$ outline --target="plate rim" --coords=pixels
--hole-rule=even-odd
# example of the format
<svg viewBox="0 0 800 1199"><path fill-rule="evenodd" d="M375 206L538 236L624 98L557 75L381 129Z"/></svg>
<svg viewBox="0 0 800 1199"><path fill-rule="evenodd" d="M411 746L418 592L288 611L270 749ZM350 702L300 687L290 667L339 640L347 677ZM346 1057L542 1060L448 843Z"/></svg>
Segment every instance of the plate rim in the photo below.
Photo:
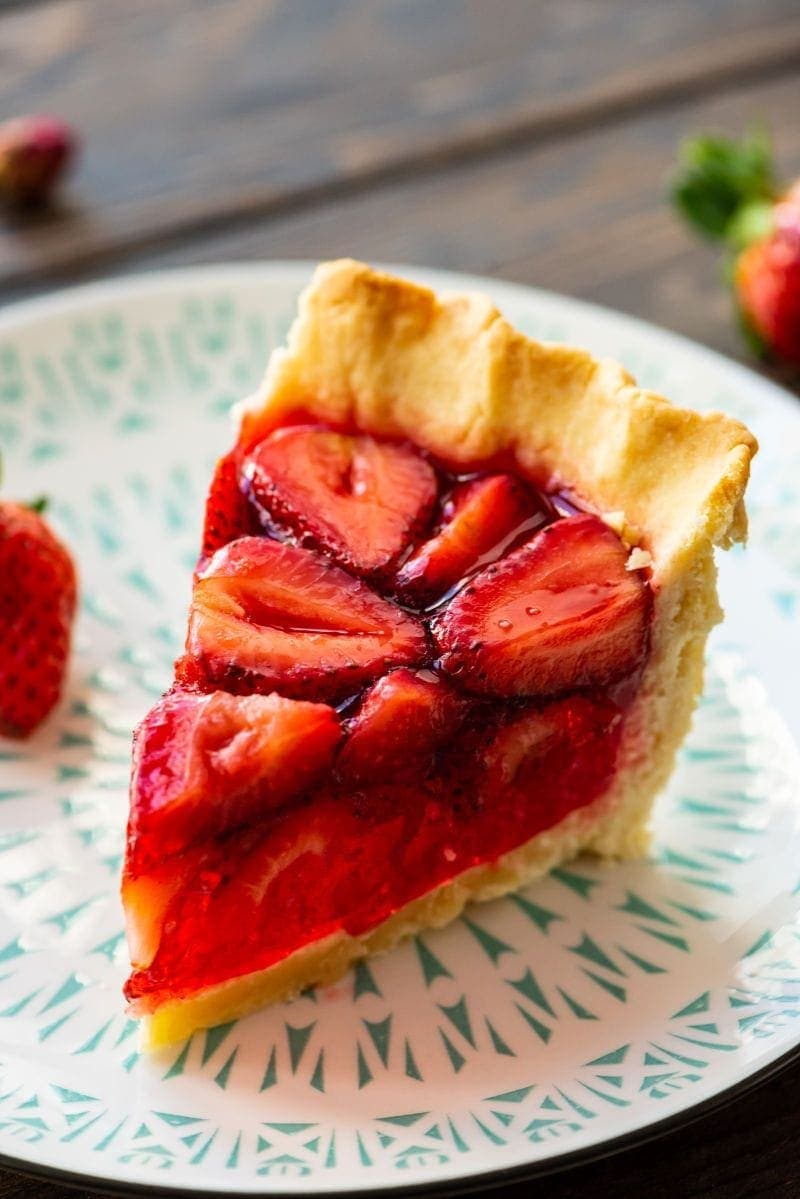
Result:
<svg viewBox="0 0 800 1199"><path fill-rule="evenodd" d="M611 1157L665 1136L725 1108L787 1070L800 1059L800 1029L795 1043L780 1055L722 1089L677 1112L606 1139L536 1161L523 1162L443 1179L358 1188L357 1193L369 1199L388 1193L452 1196L531 1180ZM256 262L207 263L168 269L153 268L56 289L39 296L10 301L0 308L0 337L13 334L38 321L61 317L109 302L223 284L282 281L304 285L318 261L309 259L267 259ZM640 335L657 336L667 346L692 355L744 385L753 385L790 420L800 417L797 397L779 383L760 374L756 370L690 338L626 312L558 292L490 276L410 264L380 262L375 266L438 288L489 291L501 306L503 294L522 303L529 301L575 310L585 317L611 321ZM200 1199L216 1199L221 1189L201 1190L189 1185L165 1185L67 1169L0 1152L0 1166L31 1178L56 1182L69 1187L90 1187L120 1196L163 1195L173 1197L192 1195ZM282 1199L296 1196L298 1192L269 1189L229 1191L243 1199L260 1199L267 1194ZM315 1199L326 1199L336 1193L326 1189L309 1189L301 1192Z"/></svg>
<svg viewBox="0 0 800 1199"><path fill-rule="evenodd" d="M119 296L126 297L207 284L277 278L291 276L299 286L308 281L312 272L323 259L277 258L252 262L237 260L219 263L199 263L182 267L162 269L155 267L54 289L41 295L13 300L0 307L0 336L13 331L28 321L66 314L73 309ZM584 316L619 322L640 333L659 336L669 344L705 359L707 363L750 382L769 393L791 419L799 418L798 397L780 383L759 373L756 369L685 335L619 309L552 290L492 276L416 264L378 261L372 264L374 268L403 276L433 288L494 291L498 295L505 293L522 301L532 297L538 301L578 309Z"/></svg>
<svg viewBox="0 0 800 1199"><path fill-rule="evenodd" d="M729 1107L738 1099L755 1092L771 1080L785 1073L800 1060L800 1042L777 1058L730 1086L676 1113L613 1138L537 1161L496 1168L455 1178L357 1189L351 1193L369 1199L379 1199L387 1194L404 1195L457 1196L489 1190L563 1173L574 1168L611 1158L667 1136ZM25 1177L58 1183L73 1188L89 1186L122 1199L161 1196L165 1199L216 1199L225 1192L219 1189L202 1190L195 1187L165 1186L67 1170L0 1153L0 1168L9 1169ZM286 1191L270 1189L227 1191L235 1199L296 1199L299 1193L308 1199L331 1199L337 1192L313 1189Z"/></svg>

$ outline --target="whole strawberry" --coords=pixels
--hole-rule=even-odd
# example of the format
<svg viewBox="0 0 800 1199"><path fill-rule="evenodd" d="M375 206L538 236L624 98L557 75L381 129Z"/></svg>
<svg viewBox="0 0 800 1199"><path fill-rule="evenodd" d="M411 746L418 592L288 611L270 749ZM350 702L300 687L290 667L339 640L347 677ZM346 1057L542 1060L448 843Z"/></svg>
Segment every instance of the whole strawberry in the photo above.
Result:
<svg viewBox="0 0 800 1199"><path fill-rule="evenodd" d="M13 205L19 207L41 206L48 201L74 158L77 148L77 140L72 128L57 118L44 115L31 115L12 119L0 124L0 195Z"/></svg>
<svg viewBox="0 0 800 1199"><path fill-rule="evenodd" d="M21 737L27 736L44 720L59 699L69 653L72 625L76 604L76 573L70 554L41 516L38 504L30 507L0 500L0 734Z"/></svg>
<svg viewBox="0 0 800 1199"><path fill-rule="evenodd" d="M800 366L800 180L783 194L775 181L769 144L762 134L752 134L740 142L714 137L701 137L688 142L682 150L680 171L674 186L673 197L683 216L706 236L726 243L732 258L731 278L743 327L755 351Z"/></svg>

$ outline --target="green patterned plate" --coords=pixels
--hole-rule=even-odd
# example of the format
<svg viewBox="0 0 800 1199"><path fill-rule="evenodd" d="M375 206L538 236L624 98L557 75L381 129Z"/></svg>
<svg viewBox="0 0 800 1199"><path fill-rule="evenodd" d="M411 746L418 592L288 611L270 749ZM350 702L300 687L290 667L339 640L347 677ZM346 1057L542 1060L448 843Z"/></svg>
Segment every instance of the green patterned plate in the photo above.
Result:
<svg viewBox="0 0 800 1199"><path fill-rule="evenodd" d="M720 577L729 620L713 637L705 695L678 769L657 810L652 859L612 869L581 860L522 893L472 910L445 931L431 933L353 972L336 986L208 1032L151 1059L141 1055L119 991L127 966L117 885L122 850L131 727L167 682L181 635L204 490L214 457L228 441L227 410L258 381L270 349L284 338L307 266L277 264L158 275L93 287L10 309L0 319L0 428L9 494L51 494L55 521L77 552L84 595L68 692L59 712L29 744L0 743L0 1159L29 1169L61 1172L109 1186L142 1185L228 1193L357 1191L423 1184L453 1187L499 1171L537 1172L626 1142L752 1081L800 1044L800 720L789 663L799 663L800 549L800 414L792 399L754 375L676 337L629 319L553 296L482 280L418 273L438 286L481 286L525 332L569 341L621 359L647 384L688 405L721 408L750 422L763 444L751 490L752 547L725 557Z"/></svg>

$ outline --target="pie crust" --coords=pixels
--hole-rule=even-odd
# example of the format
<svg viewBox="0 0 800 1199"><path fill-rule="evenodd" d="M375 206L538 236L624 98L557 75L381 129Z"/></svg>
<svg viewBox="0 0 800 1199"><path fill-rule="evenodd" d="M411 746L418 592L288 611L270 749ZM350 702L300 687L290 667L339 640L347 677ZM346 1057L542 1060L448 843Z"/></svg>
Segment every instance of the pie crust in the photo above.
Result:
<svg viewBox="0 0 800 1199"><path fill-rule="evenodd" d="M618 859L640 855L648 848L647 823L653 799L668 778L702 685L704 647L709 631L720 619L713 550L745 539L747 526L743 498L756 441L742 424L723 415L678 409L661 397L641 389L621 366L568 346L538 343L515 330L483 295L442 295L348 259L320 265L302 297L286 348L274 352L261 390L238 409L241 442L249 447L296 413L379 436L402 437L456 465L512 457L544 487L569 487L583 505L602 513L632 548L632 567L650 563L653 605L649 656L625 721L614 781L597 800L498 860L478 866L411 902L360 938L341 933L303 948L271 967L166 1002L145 1019L145 1040L150 1047L177 1040L197 1028L228 1021L267 1002L288 998L313 983L332 983L358 958L393 947L401 938L451 921L467 902L492 898L527 883L583 850Z"/></svg>

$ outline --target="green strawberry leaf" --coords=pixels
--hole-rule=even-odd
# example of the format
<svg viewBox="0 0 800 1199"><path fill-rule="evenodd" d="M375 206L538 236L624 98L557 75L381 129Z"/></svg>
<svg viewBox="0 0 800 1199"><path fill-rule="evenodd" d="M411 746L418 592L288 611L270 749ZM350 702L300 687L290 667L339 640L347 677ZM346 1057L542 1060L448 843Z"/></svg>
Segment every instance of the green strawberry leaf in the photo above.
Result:
<svg viewBox="0 0 800 1199"><path fill-rule="evenodd" d="M762 240L772 232L774 224L773 211L773 200L757 199L742 204L729 221L726 231L726 241L736 251L746 248L753 242Z"/></svg>
<svg viewBox="0 0 800 1199"><path fill-rule="evenodd" d="M741 141L708 135L689 140L681 147L678 172L672 184L672 200L686 220L707 237L726 240L739 245L745 230L739 219L742 210L759 204L762 210L777 196L769 138L763 130L753 130Z"/></svg>

